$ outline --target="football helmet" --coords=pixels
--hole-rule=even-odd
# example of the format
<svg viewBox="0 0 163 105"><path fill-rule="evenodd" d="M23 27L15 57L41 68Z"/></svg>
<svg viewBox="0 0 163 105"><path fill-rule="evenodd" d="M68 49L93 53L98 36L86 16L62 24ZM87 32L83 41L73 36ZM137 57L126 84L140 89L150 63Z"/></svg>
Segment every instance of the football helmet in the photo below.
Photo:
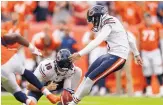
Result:
<svg viewBox="0 0 163 105"><path fill-rule="evenodd" d="M59 70L62 72L63 71L67 71L73 68L73 64L69 59L68 57L71 55L70 51L66 49L62 49L57 53L56 60L56 61L58 69Z"/></svg>
<svg viewBox="0 0 163 105"><path fill-rule="evenodd" d="M92 23L93 25L93 31L96 31L96 33L99 29L102 19L103 15L107 14L108 12L106 8L104 6L100 5L96 5L94 6L87 11L87 21Z"/></svg>

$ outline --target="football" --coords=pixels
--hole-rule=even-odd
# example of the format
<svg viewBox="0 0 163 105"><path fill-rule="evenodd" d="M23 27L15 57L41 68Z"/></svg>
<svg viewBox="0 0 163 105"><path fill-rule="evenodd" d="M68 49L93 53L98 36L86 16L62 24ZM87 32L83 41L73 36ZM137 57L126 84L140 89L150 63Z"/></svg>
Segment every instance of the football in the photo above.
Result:
<svg viewBox="0 0 163 105"><path fill-rule="evenodd" d="M72 101L72 96L70 92L66 90L63 90L62 94L61 95L61 101L62 105L67 105L69 104L67 103Z"/></svg>

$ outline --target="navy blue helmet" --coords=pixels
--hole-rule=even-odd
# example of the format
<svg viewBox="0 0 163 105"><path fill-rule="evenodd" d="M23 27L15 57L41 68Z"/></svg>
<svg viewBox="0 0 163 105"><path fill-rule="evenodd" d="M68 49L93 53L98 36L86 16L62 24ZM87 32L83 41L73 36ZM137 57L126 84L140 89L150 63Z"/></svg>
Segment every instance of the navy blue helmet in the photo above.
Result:
<svg viewBox="0 0 163 105"><path fill-rule="evenodd" d="M73 68L73 64L69 59L68 57L71 55L70 51L66 49L61 49L57 54L56 58L57 66L63 70L73 69L71 68Z"/></svg>
<svg viewBox="0 0 163 105"><path fill-rule="evenodd" d="M94 28L98 29L99 26L103 15L108 13L107 9L103 6L101 5L96 5L94 6L88 10L87 14L87 18L88 22L92 22L94 27ZM94 31L96 31L95 29Z"/></svg>

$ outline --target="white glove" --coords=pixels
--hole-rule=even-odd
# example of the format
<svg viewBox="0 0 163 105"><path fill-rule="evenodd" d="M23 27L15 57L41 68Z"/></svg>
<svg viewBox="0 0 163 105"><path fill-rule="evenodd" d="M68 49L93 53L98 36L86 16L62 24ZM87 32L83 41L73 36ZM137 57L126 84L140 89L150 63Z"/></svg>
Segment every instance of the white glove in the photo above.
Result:
<svg viewBox="0 0 163 105"><path fill-rule="evenodd" d="M30 43L28 48L29 48L30 51L34 54L39 55L37 56L42 56L42 54L35 46Z"/></svg>

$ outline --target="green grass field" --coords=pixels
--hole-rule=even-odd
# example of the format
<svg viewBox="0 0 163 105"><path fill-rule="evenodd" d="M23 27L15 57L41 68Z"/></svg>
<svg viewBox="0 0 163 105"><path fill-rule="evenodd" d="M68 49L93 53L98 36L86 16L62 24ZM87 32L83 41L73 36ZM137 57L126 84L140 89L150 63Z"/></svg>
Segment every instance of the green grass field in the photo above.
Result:
<svg viewBox="0 0 163 105"><path fill-rule="evenodd" d="M107 96L103 97L97 96L90 96L86 97L81 101L79 105L163 105L163 98L154 98L138 97L140 98L136 97L123 97L113 96L115 97ZM22 105L22 104L15 100L13 96L9 95L6 95L1 97L1 105ZM44 97L42 97L38 104L39 105L53 105Z"/></svg>

